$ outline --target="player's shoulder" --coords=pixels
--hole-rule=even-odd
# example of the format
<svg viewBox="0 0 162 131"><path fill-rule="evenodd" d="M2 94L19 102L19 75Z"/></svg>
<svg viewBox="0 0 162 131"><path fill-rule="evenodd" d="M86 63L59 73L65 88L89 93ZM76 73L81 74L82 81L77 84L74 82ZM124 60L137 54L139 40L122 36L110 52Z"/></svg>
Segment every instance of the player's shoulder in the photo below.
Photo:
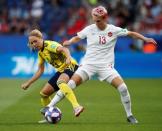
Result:
<svg viewBox="0 0 162 131"><path fill-rule="evenodd" d="M46 40L44 41L45 45L49 46L48 45L56 44L60 44L58 42L50 40Z"/></svg>
<svg viewBox="0 0 162 131"><path fill-rule="evenodd" d="M83 29L89 31L97 27L94 25L96 24L92 24L87 26Z"/></svg>
<svg viewBox="0 0 162 131"><path fill-rule="evenodd" d="M108 24L108 27L109 29L113 29L120 28L116 26L111 24Z"/></svg>
<svg viewBox="0 0 162 131"><path fill-rule="evenodd" d="M96 25L94 24L90 24L92 25L87 26L87 29L92 29L96 28Z"/></svg>
<svg viewBox="0 0 162 131"><path fill-rule="evenodd" d="M59 42L49 40L45 40L44 43L45 48L55 48L61 45L58 43Z"/></svg>
<svg viewBox="0 0 162 131"><path fill-rule="evenodd" d="M108 24L108 29L113 32L118 32L123 30L123 28L110 24Z"/></svg>

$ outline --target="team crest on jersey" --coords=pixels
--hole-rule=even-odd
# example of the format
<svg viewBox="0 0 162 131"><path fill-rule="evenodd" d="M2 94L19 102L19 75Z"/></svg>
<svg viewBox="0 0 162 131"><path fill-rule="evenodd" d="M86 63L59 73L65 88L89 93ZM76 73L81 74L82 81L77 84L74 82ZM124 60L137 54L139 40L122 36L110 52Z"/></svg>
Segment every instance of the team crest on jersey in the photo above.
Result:
<svg viewBox="0 0 162 131"><path fill-rule="evenodd" d="M112 37L113 33L112 32L108 32L108 36L111 37Z"/></svg>
<svg viewBox="0 0 162 131"><path fill-rule="evenodd" d="M53 44L49 47L53 48L56 48L56 45Z"/></svg>

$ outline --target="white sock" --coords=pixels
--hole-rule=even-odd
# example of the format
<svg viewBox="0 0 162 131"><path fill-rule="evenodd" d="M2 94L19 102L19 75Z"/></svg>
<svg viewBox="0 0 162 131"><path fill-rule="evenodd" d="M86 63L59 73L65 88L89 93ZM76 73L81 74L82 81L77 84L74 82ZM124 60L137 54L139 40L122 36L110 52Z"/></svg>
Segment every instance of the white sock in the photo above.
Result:
<svg viewBox="0 0 162 131"><path fill-rule="evenodd" d="M75 81L71 80L68 82L68 86L73 90L76 88L76 84Z"/></svg>
<svg viewBox="0 0 162 131"><path fill-rule="evenodd" d="M131 101L130 97L129 92L126 85L124 83L122 84L119 86L118 85L118 90L120 94L122 103L124 107L127 117L128 117L132 115L131 106Z"/></svg>
<svg viewBox="0 0 162 131"><path fill-rule="evenodd" d="M54 106L60 101L64 98L64 95L60 89L59 91L57 91L55 95L51 101L47 106L49 107L53 107Z"/></svg>
<svg viewBox="0 0 162 131"><path fill-rule="evenodd" d="M59 91L57 91L55 95L51 101L47 106L49 107L53 107L54 106L64 98L64 95L60 89ZM76 85L74 81L72 80L71 79L68 83L68 85L71 89L75 89Z"/></svg>

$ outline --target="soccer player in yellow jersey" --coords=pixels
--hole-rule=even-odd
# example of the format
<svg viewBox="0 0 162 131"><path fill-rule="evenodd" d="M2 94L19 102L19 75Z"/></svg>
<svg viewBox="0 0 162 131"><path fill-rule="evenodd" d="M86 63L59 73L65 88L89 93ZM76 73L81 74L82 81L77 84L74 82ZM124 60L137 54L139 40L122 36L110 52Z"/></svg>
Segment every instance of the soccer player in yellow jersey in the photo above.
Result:
<svg viewBox="0 0 162 131"><path fill-rule="evenodd" d="M42 34L39 30L35 29L36 30L32 30L29 34L29 46L31 49L38 50L38 61L39 61L38 65L38 69L34 76L26 82L21 85L22 89L26 90L27 88L41 76L44 71L44 65L45 61L53 66L57 71L52 78L48 81L40 92L41 100L41 102L44 107L48 105L51 99L50 100L50 95L56 91L60 90L71 103L74 109L75 116L79 116L80 114L84 109L82 106L80 106L72 90L72 89L67 86L67 83L75 71L78 67L77 62L72 58L68 49L64 47L60 44L54 41L43 40L43 38Z"/></svg>

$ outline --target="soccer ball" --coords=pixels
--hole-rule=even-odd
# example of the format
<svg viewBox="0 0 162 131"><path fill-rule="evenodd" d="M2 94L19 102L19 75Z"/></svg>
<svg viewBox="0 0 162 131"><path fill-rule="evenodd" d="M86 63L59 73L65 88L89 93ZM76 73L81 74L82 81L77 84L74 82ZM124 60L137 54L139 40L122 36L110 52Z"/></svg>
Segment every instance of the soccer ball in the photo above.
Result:
<svg viewBox="0 0 162 131"><path fill-rule="evenodd" d="M58 123L61 119L62 115L61 110L57 107L49 107L45 113L45 118L49 123L54 124Z"/></svg>

